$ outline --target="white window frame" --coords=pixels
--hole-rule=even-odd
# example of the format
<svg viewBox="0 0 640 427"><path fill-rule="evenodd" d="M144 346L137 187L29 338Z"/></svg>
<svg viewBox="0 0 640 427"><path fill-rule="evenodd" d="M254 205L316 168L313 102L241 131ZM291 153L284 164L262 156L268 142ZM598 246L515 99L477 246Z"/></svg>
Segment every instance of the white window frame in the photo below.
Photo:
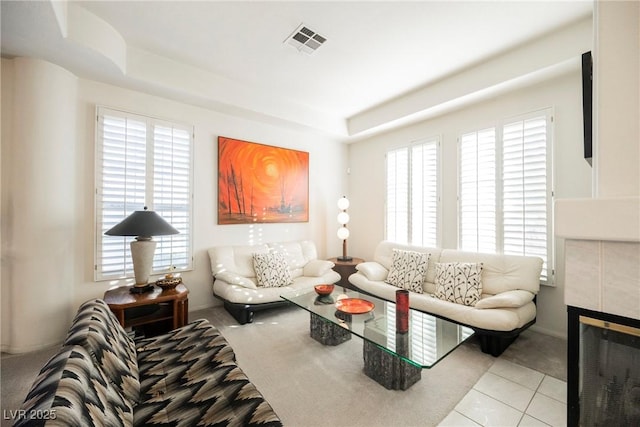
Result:
<svg viewBox="0 0 640 427"><path fill-rule="evenodd" d="M546 179L545 197L546 203L546 254L543 258L545 262L541 279L541 283L553 286L554 282L554 250L553 227L553 114L551 107L525 114L511 117L500 121L495 125L496 145L496 178L495 182L496 206L496 215L495 219L496 229L496 253L504 253L517 254L505 249L505 200L504 179L505 155L504 151L505 137L504 132L505 126L519 122L523 122L544 116L546 121L545 133L546 143L546 155L545 159ZM461 178L462 168L462 152L461 143L463 136L473 132L464 132L458 140L458 216L459 220L458 227L458 248L464 250L474 250L469 247L464 247L462 232L463 227L461 210L463 205L462 200ZM539 255L525 252L518 255Z"/></svg>
<svg viewBox="0 0 640 427"><path fill-rule="evenodd" d="M400 243L428 246L439 247L441 240L441 169L440 136L433 136L412 142L408 145L394 148L387 151L385 158L385 174L386 182L385 205L385 238ZM421 236L415 235L417 228L415 214L424 211L424 198L416 201L417 197L412 196L415 187L414 182L419 174L423 172L425 168L417 168L413 166L417 150L426 147L435 150L435 167L431 174L431 178L435 180L435 208L432 214L436 216L433 225L434 231L433 242L425 242L424 231ZM389 163L392 156L400 162L406 162L404 169L400 169L392 178ZM397 190L405 184L406 193L395 191L393 201L390 196L390 185ZM390 226L402 228L391 233ZM418 205L422 199L422 204Z"/></svg>
<svg viewBox="0 0 640 427"><path fill-rule="evenodd" d="M181 232L176 235L153 237L157 243L151 275L162 274L174 269L178 271L193 270L193 134L193 126L168 121L97 105L96 109L95 196L95 224L94 279L98 281L128 279L134 276L129 244L136 237L105 236L105 232L134 211L141 210L146 206L149 210L154 210ZM138 164L141 168L138 173L137 184L127 185L125 190L117 183L111 184L110 193L104 183L105 174L104 137L104 116L136 123L141 136L128 146L137 146L137 153L133 157L140 157ZM160 189L154 188L154 175L162 167L171 182ZM116 260L111 268L105 268L103 253L112 253ZM136 194L117 200L119 190L130 194L130 190ZM156 139L153 132L157 130L166 131ZM109 214L106 206L109 202L113 206ZM132 179L133 174L127 174L127 180ZM111 202L104 201L111 194ZM136 139L132 132L131 140Z"/></svg>

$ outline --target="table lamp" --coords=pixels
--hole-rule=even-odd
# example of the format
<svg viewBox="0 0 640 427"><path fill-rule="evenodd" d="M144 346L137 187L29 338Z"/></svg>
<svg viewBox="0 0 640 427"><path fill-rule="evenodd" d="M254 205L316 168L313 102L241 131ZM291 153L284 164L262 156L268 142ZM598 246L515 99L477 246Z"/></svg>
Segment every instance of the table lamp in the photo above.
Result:
<svg viewBox="0 0 640 427"><path fill-rule="evenodd" d="M135 211L119 223L107 231L104 235L115 236L136 236L136 239L130 243L131 253L133 261L135 281L135 285L131 288L131 292L136 293L142 293L152 289L152 284L147 284L152 267L154 254L157 242L152 240L152 236L178 234L179 232L154 211L148 211L146 205L142 211Z"/></svg>

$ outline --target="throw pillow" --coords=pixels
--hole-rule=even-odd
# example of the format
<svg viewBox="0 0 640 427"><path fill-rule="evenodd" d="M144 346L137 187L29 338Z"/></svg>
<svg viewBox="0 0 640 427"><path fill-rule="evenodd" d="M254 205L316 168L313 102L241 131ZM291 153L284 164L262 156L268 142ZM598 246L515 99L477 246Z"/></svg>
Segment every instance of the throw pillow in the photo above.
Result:
<svg viewBox="0 0 640 427"><path fill-rule="evenodd" d="M436 263L436 292L435 296L440 299L469 306L474 306L479 299L482 293L482 275L483 263L464 263L455 262L451 263Z"/></svg>
<svg viewBox="0 0 640 427"><path fill-rule="evenodd" d="M289 267L283 255L277 252L272 252L268 253L253 253L253 262L258 286L265 287L278 287L287 286L292 284L292 279Z"/></svg>
<svg viewBox="0 0 640 427"><path fill-rule="evenodd" d="M423 293L423 284L428 264L430 254L414 251L403 250L394 248L392 262L386 282L394 286L414 292L419 293Z"/></svg>

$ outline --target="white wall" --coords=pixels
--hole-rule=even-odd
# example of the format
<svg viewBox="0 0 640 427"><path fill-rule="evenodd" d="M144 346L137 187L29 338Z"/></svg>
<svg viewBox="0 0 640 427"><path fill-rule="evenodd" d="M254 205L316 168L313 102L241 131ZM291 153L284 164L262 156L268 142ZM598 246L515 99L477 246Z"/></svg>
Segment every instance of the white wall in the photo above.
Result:
<svg viewBox="0 0 640 427"><path fill-rule="evenodd" d="M602 198L629 197L640 197L640 2L634 1L619 2L597 1L594 15L595 19L594 77L594 143L595 197Z"/></svg>
<svg viewBox="0 0 640 427"><path fill-rule="evenodd" d="M94 182L95 108L97 104L169 120L193 124L195 128L194 151L194 270L183 274L184 281L190 290L190 311L219 304L211 292L211 273L206 249L214 245L244 244L309 238L316 242L320 258L331 257L340 253L342 243L335 237L337 208L335 203L346 190L346 145L309 132L288 129L232 117L201 108L105 84L73 78L77 87L68 89L72 99L61 106L51 108L74 109L73 117L61 117L60 121L72 126L63 137L39 139L41 147L24 147L24 163L38 156L37 150L44 149L44 153L56 152L63 139L66 147L48 168L41 164L28 170L33 180L2 180L3 238L2 297L2 351L23 352L61 341L79 304L88 299L102 296L107 288L127 282L94 282ZM240 225L217 225L217 139L219 135L310 152L310 216L309 223ZM37 185L48 182L52 169L74 174L73 182L56 180L48 184L52 197L47 199L54 211L67 206L74 219L70 224L51 224L50 234L42 230L32 231L26 236L33 239L41 254L57 247L59 241L53 238L61 235L68 244L68 252L57 268L24 254L40 276L38 280L31 276L28 285L6 274L21 266L6 257L18 243L6 236L18 236L25 231L14 228L6 219L7 200L26 206ZM19 116L14 112L14 132L5 131L5 114L2 118L3 177L6 172L21 177L20 167L10 153L19 148L23 142L15 129L50 123L52 111L33 110L31 105L40 102L38 97L18 103L17 99L25 94L15 85L18 62L25 62L26 69L57 68L58 75L69 72L40 60L2 59L3 112L21 107L26 113ZM46 312L44 324L55 325L56 331L45 333L38 328L30 328L28 319L39 319ZM11 310L5 310L5 295L24 295L19 299L13 297ZM14 86L13 101L4 92ZM26 299L25 286L32 291ZM45 95L55 89L45 87Z"/></svg>
<svg viewBox="0 0 640 427"><path fill-rule="evenodd" d="M54 343L66 330L70 315L66 307L73 293L75 259L71 256L74 250L77 219L79 214L75 208L78 178L75 165L68 162L75 154L76 86L77 78L62 68L42 61L21 58L14 60L11 89L7 85L4 90L13 91L10 121L2 122L8 126L3 136L3 187L10 190L2 193L2 269L3 325L3 339L26 351ZM12 323L24 327L28 332L11 327ZM3 97L3 109L7 107Z"/></svg>
<svg viewBox="0 0 640 427"><path fill-rule="evenodd" d="M349 247L351 255L371 259L376 245L384 236L385 176L385 152L391 148L404 145L412 141L435 135L441 135L442 193L442 248L457 248L457 137L464 132L493 125L496 120L545 108L552 107L554 112L554 161L553 178L556 198L587 197L591 194L591 169L583 157L581 76L578 68L574 67L571 72L540 84L512 92L423 122L352 144L349 148L349 165L351 172L349 183L349 194L352 200ZM559 244L556 248L556 287L544 286L538 297L538 315L536 327L539 331L559 336L566 336L566 308L563 302L563 264L557 261L563 259L562 248Z"/></svg>

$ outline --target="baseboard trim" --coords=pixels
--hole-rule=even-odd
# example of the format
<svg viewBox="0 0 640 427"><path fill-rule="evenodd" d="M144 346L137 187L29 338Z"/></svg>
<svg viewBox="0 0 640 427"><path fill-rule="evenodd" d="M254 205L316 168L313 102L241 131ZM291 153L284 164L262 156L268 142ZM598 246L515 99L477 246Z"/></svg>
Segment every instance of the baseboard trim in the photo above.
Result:
<svg viewBox="0 0 640 427"><path fill-rule="evenodd" d="M531 326L530 330L534 332L540 333L546 335L565 340L567 340L568 336L566 332L565 333L561 333L557 331L544 328L540 327L540 326L536 324Z"/></svg>
<svg viewBox="0 0 640 427"><path fill-rule="evenodd" d="M19 347L15 347L10 345L4 344L0 346L1 353L5 353L8 355L18 355L26 353L34 352L54 347L58 347L62 346L63 341L50 342L52 343L34 345L34 346Z"/></svg>

